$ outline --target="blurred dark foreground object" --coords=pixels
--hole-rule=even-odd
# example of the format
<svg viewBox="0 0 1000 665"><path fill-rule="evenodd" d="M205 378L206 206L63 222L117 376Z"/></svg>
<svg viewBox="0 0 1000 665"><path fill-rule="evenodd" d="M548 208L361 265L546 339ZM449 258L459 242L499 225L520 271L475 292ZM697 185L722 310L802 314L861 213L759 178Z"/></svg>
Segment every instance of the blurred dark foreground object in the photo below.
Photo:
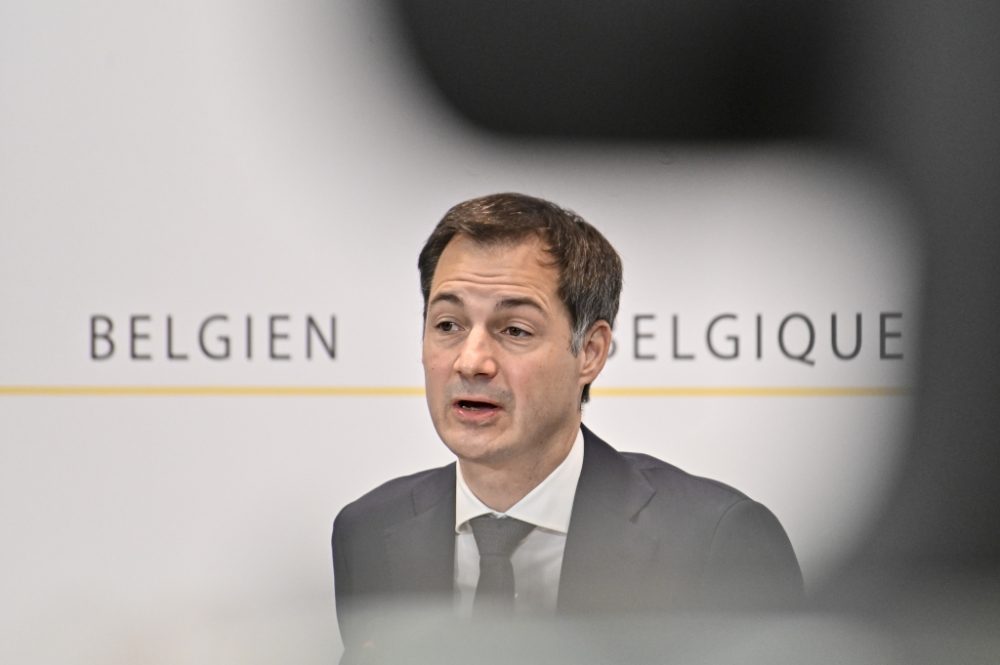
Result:
<svg viewBox="0 0 1000 665"><path fill-rule="evenodd" d="M649 665L660 664L707 665L914 665L991 663L990 656L1000 653L1000 633L983 621L983 617L996 616L1000 607L963 602L932 613L911 612L891 627L853 617L830 613L769 613L745 614L692 613L619 615L576 619L538 617L507 621L455 621L450 608L440 613L428 606L401 607L397 613L382 612L376 620L392 630L383 631L392 637L366 646L343 660L341 665L526 665L530 664L559 665ZM939 640L936 636L944 633L958 639Z"/></svg>
<svg viewBox="0 0 1000 665"><path fill-rule="evenodd" d="M830 653L844 653L836 662L997 663L1000 626L1000 343L1000 62L1000 3L983 0L847 0L843 2L784 0L763 3L552 0L394 0L397 15L428 79L461 116L484 129L510 136L585 140L623 138L722 145L736 141L819 139L834 150L855 151L897 185L926 244L917 382L912 425L900 433L906 449L895 478L887 479L887 503L853 558L822 588L814 589L812 608L800 616L764 622L780 632L761 648L788 649L797 662L823 663ZM651 639L665 647L662 660L607 658L605 662L707 662L684 653L685 631L635 617L615 631L574 632L584 653L601 653L590 638L611 634L612 643ZM747 646L704 640L718 662L757 662L739 655ZM849 647L868 644L866 634L891 647L869 659ZM800 632L803 624L838 636L827 651L815 633ZM769 634L733 619L762 637Z"/></svg>
<svg viewBox="0 0 1000 665"><path fill-rule="evenodd" d="M825 3L778 0L753 3L731 0L709 2L633 0L626 2L582 2L578 0L406 0L395 3L413 47L442 95L468 119L492 131L546 136L661 137L689 140L747 139L816 134L822 107L823 76L829 51L831 24L824 15Z"/></svg>

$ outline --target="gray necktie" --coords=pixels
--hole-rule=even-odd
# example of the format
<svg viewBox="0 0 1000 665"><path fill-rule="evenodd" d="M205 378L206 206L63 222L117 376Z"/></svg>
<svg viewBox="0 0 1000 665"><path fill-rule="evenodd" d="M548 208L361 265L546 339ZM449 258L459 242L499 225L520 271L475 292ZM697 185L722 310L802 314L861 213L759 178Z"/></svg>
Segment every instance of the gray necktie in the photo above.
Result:
<svg viewBox="0 0 1000 665"><path fill-rule="evenodd" d="M510 558L512 553L534 527L534 525L509 517L497 518L490 514L471 519L470 522L480 555L480 571L474 603L474 613L478 614L485 610L499 612L510 613L513 607L514 593L514 575Z"/></svg>

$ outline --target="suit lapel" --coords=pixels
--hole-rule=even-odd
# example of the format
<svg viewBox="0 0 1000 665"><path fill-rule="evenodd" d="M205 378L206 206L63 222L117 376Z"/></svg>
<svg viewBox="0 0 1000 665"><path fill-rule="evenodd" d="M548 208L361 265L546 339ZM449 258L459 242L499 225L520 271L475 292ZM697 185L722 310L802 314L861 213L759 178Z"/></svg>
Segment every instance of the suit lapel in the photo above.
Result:
<svg viewBox="0 0 1000 665"><path fill-rule="evenodd" d="M640 513L653 497L655 490L621 455L584 427L584 462L576 492L561 573L558 606L560 612L625 609L634 606L659 544L649 531L638 526L636 522Z"/></svg>
<svg viewBox="0 0 1000 665"><path fill-rule="evenodd" d="M660 542L637 524L638 516L655 494L655 489L612 448L584 427L584 459L574 503L564 556L558 595L558 611L571 613L591 610L626 609L634 605ZM455 468L453 464L437 470L412 490L411 515L385 530L384 539L392 589L399 593L448 594L453 592L454 574Z"/></svg>
<svg viewBox="0 0 1000 665"><path fill-rule="evenodd" d="M412 516L386 529L385 534L386 555L393 589L400 593L449 594L453 591L454 562L455 476L455 466L452 464L437 470L412 491Z"/></svg>

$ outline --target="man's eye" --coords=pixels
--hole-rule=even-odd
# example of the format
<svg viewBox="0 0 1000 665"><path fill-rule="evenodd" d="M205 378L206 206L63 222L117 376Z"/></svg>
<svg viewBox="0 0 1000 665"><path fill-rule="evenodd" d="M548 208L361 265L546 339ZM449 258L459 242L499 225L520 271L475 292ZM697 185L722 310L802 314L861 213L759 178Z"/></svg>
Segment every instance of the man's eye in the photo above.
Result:
<svg viewBox="0 0 1000 665"><path fill-rule="evenodd" d="M502 331L508 335L514 337L529 337L531 333L523 329L516 326L509 326Z"/></svg>
<svg viewBox="0 0 1000 665"><path fill-rule="evenodd" d="M455 322L451 321L441 321L435 325L435 328L443 332L453 332L457 330L458 326Z"/></svg>

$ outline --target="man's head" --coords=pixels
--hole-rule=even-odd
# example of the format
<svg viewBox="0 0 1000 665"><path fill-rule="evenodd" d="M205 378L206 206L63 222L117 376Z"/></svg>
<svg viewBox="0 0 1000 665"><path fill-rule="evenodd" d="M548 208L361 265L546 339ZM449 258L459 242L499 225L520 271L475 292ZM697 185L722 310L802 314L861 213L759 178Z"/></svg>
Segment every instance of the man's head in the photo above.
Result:
<svg viewBox="0 0 1000 665"><path fill-rule="evenodd" d="M611 324L617 311L621 280L621 262L613 249L595 229L573 214L542 200L514 194L501 194L460 203L445 215L422 250L419 263L424 301L423 359L428 405L439 436L464 463L477 463L492 468L550 469L563 458L579 427L581 402L586 399L589 386L603 368L611 345Z"/></svg>
<svg viewBox="0 0 1000 665"><path fill-rule="evenodd" d="M569 315L571 326L571 349L574 354L579 353L585 333L595 322L603 320L612 328L617 314L622 286L622 265L618 254L606 239L591 225L574 213L546 200L515 193L501 193L468 200L452 207L438 224L426 242L419 256L418 265L426 319L430 290L438 262L446 246L459 234L485 247L511 246L533 239L540 240L558 274L558 294ZM589 400L589 383L582 392L581 402Z"/></svg>

